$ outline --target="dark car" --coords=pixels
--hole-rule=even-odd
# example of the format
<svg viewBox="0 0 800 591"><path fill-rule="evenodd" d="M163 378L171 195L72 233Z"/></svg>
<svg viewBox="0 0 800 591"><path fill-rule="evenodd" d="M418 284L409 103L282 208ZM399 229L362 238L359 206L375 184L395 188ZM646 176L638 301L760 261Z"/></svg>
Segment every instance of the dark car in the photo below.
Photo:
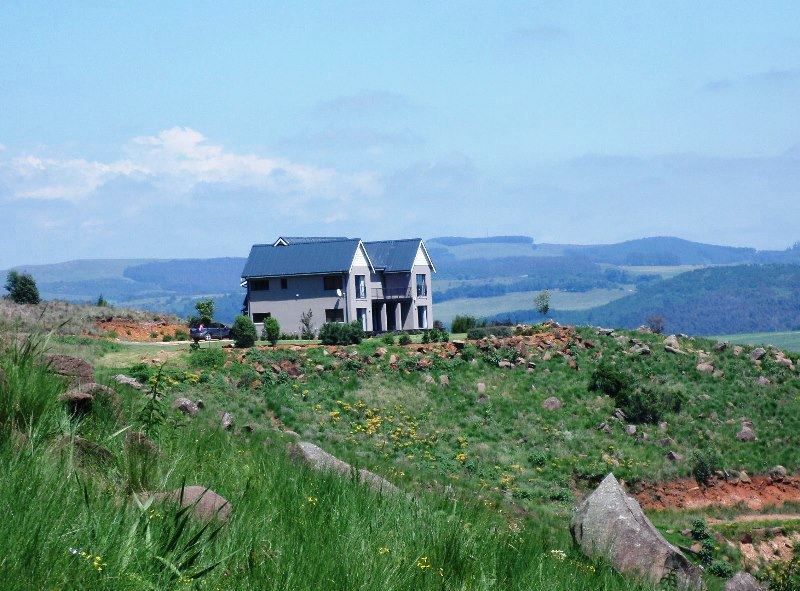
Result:
<svg viewBox="0 0 800 591"><path fill-rule="evenodd" d="M213 339L223 339L230 338L230 327L218 322L212 322L207 325L200 325L190 328L190 338L196 342L203 340L209 341Z"/></svg>

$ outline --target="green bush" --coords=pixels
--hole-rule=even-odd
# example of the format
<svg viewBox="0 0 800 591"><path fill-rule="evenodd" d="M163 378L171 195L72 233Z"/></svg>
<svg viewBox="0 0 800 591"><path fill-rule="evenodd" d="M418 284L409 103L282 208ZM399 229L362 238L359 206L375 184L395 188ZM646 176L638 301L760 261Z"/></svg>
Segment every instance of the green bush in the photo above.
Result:
<svg viewBox="0 0 800 591"><path fill-rule="evenodd" d="M712 449L694 450L691 460L691 470L692 474L699 485L704 486L708 484L711 478L719 467L720 460L718 452ZM693 528L693 536L694 534L694 526Z"/></svg>
<svg viewBox="0 0 800 591"><path fill-rule="evenodd" d="M277 344L280 336L280 327L278 321L273 317L267 317L264 321L261 335L261 339L270 342L273 346Z"/></svg>
<svg viewBox="0 0 800 591"><path fill-rule="evenodd" d="M394 345L395 343L395 339L394 335L390 334L387 334L382 337L382 340L385 344L390 345Z"/></svg>
<svg viewBox="0 0 800 591"><path fill-rule="evenodd" d="M162 340L162 342L172 342L174 337L170 335L163 335Z"/></svg>
<svg viewBox="0 0 800 591"><path fill-rule="evenodd" d="M336 345L358 344L363 340L364 336L363 328L360 322L354 321L349 323L340 323L332 322L323 324L319 332L319 337L323 344Z"/></svg>
<svg viewBox="0 0 800 591"><path fill-rule="evenodd" d="M398 344L404 346L411 344L412 340L409 334L404 333L399 336L398 340Z"/></svg>
<svg viewBox="0 0 800 591"><path fill-rule="evenodd" d="M511 327L507 326L488 326L484 327L479 327L473 328L467 331L467 338L471 340L477 340L492 335L498 337L508 337L513 335L513 331Z"/></svg>
<svg viewBox="0 0 800 591"><path fill-rule="evenodd" d="M190 351L188 359L188 363L192 368L213 369L217 369L222 368L225 362L226 358L224 351L219 348L213 348L209 347L203 348L199 347Z"/></svg>
<svg viewBox="0 0 800 591"><path fill-rule="evenodd" d="M606 362L601 362L593 372L590 378L588 387L589 391L598 391L610 396L615 397L625 390L631 389L635 383L633 377L622 372L615 366Z"/></svg>
<svg viewBox="0 0 800 591"><path fill-rule="evenodd" d="M470 315L456 315L452 321L451 330L454 333L466 333L471 329L483 326L484 322Z"/></svg>
<svg viewBox="0 0 800 591"><path fill-rule="evenodd" d="M662 420L666 414L676 413L680 411L683 400L680 393L661 387L647 385L624 389L614 397L619 407L625 414L630 423L646 423L655 424Z"/></svg>
<svg viewBox="0 0 800 591"><path fill-rule="evenodd" d="M189 340L189 334L187 331L179 329L175 331L175 337L174 335L175 340L182 341Z"/></svg>
<svg viewBox="0 0 800 591"><path fill-rule="evenodd" d="M765 570L765 580L767 587L770 591L795 591L800 588L800 554L796 549L794 558L790 561L776 561L771 563Z"/></svg>
<svg viewBox="0 0 800 591"><path fill-rule="evenodd" d="M255 343L257 336L256 328L249 316L237 315L233 323L230 333L236 347L252 347Z"/></svg>

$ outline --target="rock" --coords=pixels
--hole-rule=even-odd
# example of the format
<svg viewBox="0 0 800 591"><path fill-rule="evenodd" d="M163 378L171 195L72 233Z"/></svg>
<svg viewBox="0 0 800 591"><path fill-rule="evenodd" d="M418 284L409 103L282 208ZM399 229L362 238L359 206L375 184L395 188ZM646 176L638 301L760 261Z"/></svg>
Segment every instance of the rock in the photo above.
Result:
<svg viewBox="0 0 800 591"><path fill-rule="evenodd" d="M629 351L632 355L648 356L652 354L651 349L647 345L643 344L637 344L630 348Z"/></svg>
<svg viewBox="0 0 800 591"><path fill-rule="evenodd" d="M570 530L574 541L588 557L603 557L611 561L613 567L620 572L644 578L656 585L668 580L674 580L678 588L698 590L703 588L700 572L686 558L681 551L666 540L645 516L636 500L626 494L613 474L608 474L600 484L576 509L570 524Z"/></svg>
<svg viewBox="0 0 800 591"><path fill-rule="evenodd" d="M383 347L378 347L375 351L374 356L378 358L380 358L384 357L387 353L387 349Z"/></svg>
<svg viewBox="0 0 800 591"><path fill-rule="evenodd" d="M597 330L597 334L601 336L611 336L615 333L613 329L605 328L598 328Z"/></svg>
<svg viewBox="0 0 800 591"><path fill-rule="evenodd" d="M681 462L683 460L683 456L682 455L678 453L673 451L669 451L665 456L667 460L677 463L677 462Z"/></svg>
<svg viewBox="0 0 800 591"><path fill-rule="evenodd" d="M195 404L197 405L198 409L204 409L205 407L204 401L202 399L198 399Z"/></svg>
<svg viewBox="0 0 800 591"><path fill-rule="evenodd" d="M674 349L680 349L680 345L677 336L673 334L674 335L670 335L664 339L664 344L665 348L670 347Z"/></svg>
<svg viewBox="0 0 800 591"><path fill-rule="evenodd" d="M605 432L606 433L611 433L612 429L610 425L609 424L605 422L601 422L596 428L601 431Z"/></svg>
<svg viewBox="0 0 800 591"><path fill-rule="evenodd" d="M232 414L228 412L224 412L221 417L221 427L225 430L232 430L234 423L234 418Z"/></svg>
<svg viewBox="0 0 800 591"><path fill-rule="evenodd" d="M92 403L95 397L90 393L76 388L67 391L59 396L59 401L63 402L67 405L68 411L71 415L83 415L87 414L91 411Z"/></svg>
<svg viewBox="0 0 800 591"><path fill-rule="evenodd" d="M320 364L316 364L313 369L317 372L323 372L325 369L324 365Z"/></svg>
<svg viewBox="0 0 800 591"><path fill-rule="evenodd" d="M477 404L485 404L489 401L489 397L486 393L482 393L478 395L477 400L476 399Z"/></svg>
<svg viewBox="0 0 800 591"><path fill-rule="evenodd" d="M743 351L743 347L737 345L732 348L732 351L735 356L739 356L741 355Z"/></svg>
<svg viewBox="0 0 800 591"><path fill-rule="evenodd" d="M740 441L745 442L751 442L756 440L756 435L751 426L743 425L740 431L736 434L736 438Z"/></svg>
<svg viewBox="0 0 800 591"><path fill-rule="evenodd" d="M466 344L467 343L463 340L454 340L451 342L454 347L459 351L463 350Z"/></svg>
<svg viewBox="0 0 800 591"><path fill-rule="evenodd" d="M628 345L630 341L629 337L623 335L619 335L615 337L614 338L615 342L619 345L624 347Z"/></svg>
<svg viewBox="0 0 800 591"><path fill-rule="evenodd" d="M127 452L139 455L152 456L156 456L159 452L157 445L144 433L136 431L127 431L124 442L124 447Z"/></svg>
<svg viewBox="0 0 800 591"><path fill-rule="evenodd" d="M129 386L135 389L140 390L144 389L144 385L134 378L127 376L123 374L116 374L113 379L116 383L124 385Z"/></svg>
<svg viewBox="0 0 800 591"><path fill-rule="evenodd" d="M748 484L752 482L752 481L748 474L744 471L740 471L738 475L739 477L740 482L743 483Z"/></svg>
<svg viewBox="0 0 800 591"><path fill-rule="evenodd" d="M717 341L713 347L714 351L719 352L725 351L729 345L729 343L724 341Z"/></svg>
<svg viewBox="0 0 800 591"><path fill-rule="evenodd" d="M326 452L314 444L307 442L295 442L287 445L287 451L290 457L305 464L315 471L331 471L346 477L352 477L354 470L349 464ZM358 481L378 492L391 493L398 493L399 489L383 478L365 469L360 469L357 473Z"/></svg>
<svg viewBox="0 0 800 591"><path fill-rule="evenodd" d="M668 424L666 421L662 421L658 423L658 428L660 432L666 432L668 429Z"/></svg>
<svg viewBox="0 0 800 591"><path fill-rule="evenodd" d="M501 368L513 368L514 364L509 361L505 360L500 360L498 363L498 367Z"/></svg>
<svg viewBox="0 0 800 591"><path fill-rule="evenodd" d="M482 394L486 392L486 384L482 382L478 382L477 385L477 393Z"/></svg>
<svg viewBox="0 0 800 591"><path fill-rule="evenodd" d="M766 355L766 351L763 347L759 347L750 352L750 357L751 361L758 361L762 359Z"/></svg>
<svg viewBox="0 0 800 591"><path fill-rule="evenodd" d="M193 485L163 493L156 493L152 495L155 502L177 502L181 508L192 507L192 514L199 519L208 520L216 518L222 521L228 521L232 508L231 504L223 497L212 490L202 486Z"/></svg>
<svg viewBox="0 0 800 591"><path fill-rule="evenodd" d="M772 480L778 482L782 481L786 478L788 474L787 469L781 465L777 465L770 469L768 474Z"/></svg>
<svg viewBox="0 0 800 591"><path fill-rule="evenodd" d="M627 417L625 413L621 409L617 408L615 408L614 413L614 417L621 421L625 421Z"/></svg>
<svg viewBox="0 0 800 591"><path fill-rule="evenodd" d="M389 358L389 361L390 365L396 365L398 361L398 358L396 354L391 354Z"/></svg>
<svg viewBox="0 0 800 591"><path fill-rule="evenodd" d="M97 467L98 465L105 466L112 464L114 460L114 456L112 452L106 448L92 441L83 438L79 436L69 436L65 435L59 438L57 445L63 449L71 445L76 459L83 465L91 465Z"/></svg>
<svg viewBox="0 0 800 591"><path fill-rule="evenodd" d="M632 424L629 424L625 426L625 432L630 436L632 436L636 434L637 430L636 426Z"/></svg>
<svg viewBox="0 0 800 591"><path fill-rule="evenodd" d="M567 364L571 369L578 370L578 365L576 361L573 357L570 356L566 357L567 363Z"/></svg>
<svg viewBox="0 0 800 591"><path fill-rule="evenodd" d="M764 591L764 589L752 575L745 572L741 571L737 573L729 580L725 583L724 591Z"/></svg>
<svg viewBox="0 0 800 591"><path fill-rule="evenodd" d="M776 364L791 370L794 370L794 365L792 361L788 358L784 356L778 356L775 360Z"/></svg>
<svg viewBox="0 0 800 591"><path fill-rule="evenodd" d="M431 375L427 373L423 375L423 382L426 384L433 384L435 383L435 379Z"/></svg>
<svg viewBox="0 0 800 591"><path fill-rule="evenodd" d="M562 408L563 404L557 397L552 396L545 399L542 403L542 407L547 410L552 411Z"/></svg>
<svg viewBox="0 0 800 591"><path fill-rule="evenodd" d="M93 368L89 363L82 359L66 355L47 355L45 359L46 366L52 371L57 374L68 379L71 384L81 384L94 382Z"/></svg>
<svg viewBox="0 0 800 591"><path fill-rule="evenodd" d="M605 452L601 454L601 458L603 462L609 465L615 466L615 467L620 465L619 461L614 457Z"/></svg>
<svg viewBox="0 0 800 591"><path fill-rule="evenodd" d="M723 371L718 369L714 369L711 376L717 379L720 379L724 377L724 373Z"/></svg>
<svg viewBox="0 0 800 591"><path fill-rule="evenodd" d="M697 371L701 373L708 374L713 374L715 370L714 366L709 363L699 363L696 367Z"/></svg>
<svg viewBox="0 0 800 591"><path fill-rule="evenodd" d="M444 387L449 386L450 384L449 376L445 374L441 374L439 377L439 384Z"/></svg>
<svg viewBox="0 0 800 591"><path fill-rule="evenodd" d="M673 354L684 355L685 353L684 351L676 347L668 346L670 345L665 345L664 347L665 351Z"/></svg>
<svg viewBox="0 0 800 591"><path fill-rule="evenodd" d="M421 370L431 368L433 364L431 360L429 358L423 357L417 362L417 368Z"/></svg>
<svg viewBox="0 0 800 591"><path fill-rule="evenodd" d="M173 406L174 409L179 411L190 416L195 416L199 411L198 405L187 398L181 397L174 401Z"/></svg>

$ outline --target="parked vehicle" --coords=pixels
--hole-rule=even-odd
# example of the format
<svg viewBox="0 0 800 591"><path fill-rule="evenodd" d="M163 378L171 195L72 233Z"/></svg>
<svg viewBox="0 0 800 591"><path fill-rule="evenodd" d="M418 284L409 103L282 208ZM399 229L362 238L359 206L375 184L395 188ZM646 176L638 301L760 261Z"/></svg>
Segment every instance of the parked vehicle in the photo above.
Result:
<svg viewBox="0 0 800 591"><path fill-rule="evenodd" d="M202 340L209 341L213 339L223 339L230 338L230 327L218 322L212 322L207 325L200 325L190 328L190 338L196 343Z"/></svg>

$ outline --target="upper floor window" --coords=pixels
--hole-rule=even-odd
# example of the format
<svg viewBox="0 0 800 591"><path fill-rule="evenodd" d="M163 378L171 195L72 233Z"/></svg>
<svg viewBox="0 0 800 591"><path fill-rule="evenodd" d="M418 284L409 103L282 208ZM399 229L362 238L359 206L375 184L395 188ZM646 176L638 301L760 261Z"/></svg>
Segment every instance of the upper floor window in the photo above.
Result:
<svg viewBox="0 0 800 591"><path fill-rule="evenodd" d="M280 283L281 281L281 289L287 289L288 287L288 279L286 278L281 278Z"/></svg>
<svg viewBox="0 0 800 591"><path fill-rule="evenodd" d="M325 275L324 278L324 290L329 291L340 289L343 287L342 276L340 275Z"/></svg>
<svg viewBox="0 0 800 591"><path fill-rule="evenodd" d="M416 274L416 295L419 297L424 297L428 295L426 276L425 274Z"/></svg>
<svg viewBox="0 0 800 591"><path fill-rule="evenodd" d="M356 297L360 299L366 299L366 283L364 275L355 275L356 283Z"/></svg>
<svg viewBox="0 0 800 591"><path fill-rule="evenodd" d="M250 291L264 291L269 290L269 279L250 279Z"/></svg>

